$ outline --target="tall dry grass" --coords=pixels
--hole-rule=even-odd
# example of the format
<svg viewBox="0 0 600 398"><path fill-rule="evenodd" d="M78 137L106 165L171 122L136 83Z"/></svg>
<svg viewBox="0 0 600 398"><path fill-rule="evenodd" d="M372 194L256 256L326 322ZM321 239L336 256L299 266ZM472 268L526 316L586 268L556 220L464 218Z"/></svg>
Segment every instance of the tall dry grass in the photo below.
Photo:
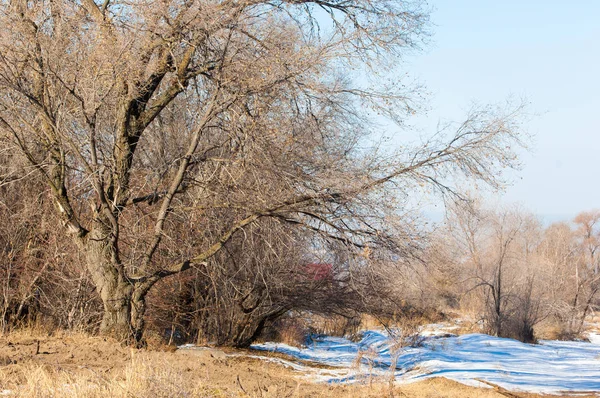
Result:
<svg viewBox="0 0 600 398"><path fill-rule="evenodd" d="M201 380L189 380L180 372L166 363L154 360L143 354L133 355L130 362L124 369L111 373L81 365L71 369L30 364L20 366L12 364L10 373L0 369L0 392L9 397L36 398L56 397L73 398L98 398L113 397L117 398L148 397L197 397L234 396L215 387L211 387Z"/></svg>

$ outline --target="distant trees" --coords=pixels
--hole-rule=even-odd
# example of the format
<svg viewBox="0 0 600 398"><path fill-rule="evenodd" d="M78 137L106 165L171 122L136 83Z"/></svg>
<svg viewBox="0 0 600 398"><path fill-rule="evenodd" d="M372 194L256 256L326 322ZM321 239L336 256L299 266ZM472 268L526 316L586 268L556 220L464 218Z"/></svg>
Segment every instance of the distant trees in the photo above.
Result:
<svg viewBox="0 0 600 398"><path fill-rule="evenodd" d="M468 207L458 206L453 207L445 227L436 232L433 239L434 243L427 257L433 266L428 280L439 287L439 270L445 270L446 280L451 280L450 285L437 295L452 297L455 307L461 301L482 318L488 332L499 336L516 338L525 341L535 341L534 328L540 321L549 320L559 328L555 337L570 337L581 332L585 319L598 304L598 276L595 270L598 232L596 224L598 219L596 212L585 212L578 215L571 224L565 223L553 224L544 229L535 217L516 208L487 209L478 201L472 201ZM441 244L445 245L444 251L437 248Z"/></svg>
<svg viewBox="0 0 600 398"><path fill-rule="evenodd" d="M569 260L567 264L559 260L557 265L562 266L562 272L565 276L565 283L561 292L562 300L566 302L560 316L568 323L567 334L576 334L581 332L586 317L592 310L598 306L598 298L600 290L600 276L598 268L600 241L600 213L596 210L578 214L573 221L575 228L569 229L568 242L570 242L571 249L568 256Z"/></svg>
<svg viewBox="0 0 600 398"><path fill-rule="evenodd" d="M524 341L534 341L533 327L543 316L540 299L538 295L536 280L539 269L534 254L540 241L540 225L534 217L516 209L506 209L491 211L479 207L477 201L469 208L455 207L448 221L448 227L459 257L455 259L465 283L464 293L472 292L482 299L483 304L479 309L484 317L488 331L497 336L517 338Z"/></svg>
<svg viewBox="0 0 600 398"><path fill-rule="evenodd" d="M349 2L174 1L148 3L47 0L42 2L0 1L0 146L13 157L3 160L0 184L21 184L33 177L41 182L31 188L31 196L53 201L54 217L62 222L61 230L70 240L72 261L87 271L103 304L100 330L140 343L145 325L146 296L159 280L195 268L199 298L213 284L212 276L220 272L212 300L234 291L240 311L253 312L257 301L272 300L279 288L245 286L246 280L233 279L235 269L249 270L248 277L265 275L260 266L272 267L267 273L294 268L301 260L294 255L260 262L272 238L248 233L259 222L285 223L282 234L304 233L304 253L327 248L310 239L336 242L359 260L358 271L371 264L360 252L381 250L403 256L410 247L410 221L402 216L412 193L425 188L456 196L448 176L463 176L496 185L496 170L515 165L514 145L519 145L517 112L476 109L452 133L441 132L425 142L400 147L395 151L383 151L374 143L372 115L378 113L398 123L413 110L412 93L397 82L372 81L366 86L342 73L354 68L365 76L390 70L398 55L417 44L426 33L427 15L419 2L353 0ZM297 243L280 237L274 253ZM240 253L228 257L225 252L236 245ZM239 267L236 257L257 268ZM246 245L244 239L264 240ZM346 276L352 267L345 261Z"/></svg>

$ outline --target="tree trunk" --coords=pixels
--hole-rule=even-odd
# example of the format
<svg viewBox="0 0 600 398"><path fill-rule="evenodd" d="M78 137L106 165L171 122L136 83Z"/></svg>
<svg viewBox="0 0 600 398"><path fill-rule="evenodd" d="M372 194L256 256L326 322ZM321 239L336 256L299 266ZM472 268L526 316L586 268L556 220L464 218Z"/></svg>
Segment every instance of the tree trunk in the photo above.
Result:
<svg viewBox="0 0 600 398"><path fill-rule="evenodd" d="M86 264L98 293L103 303L104 312L100 328L100 332L114 337L120 340L130 341L134 335L131 320L132 311L131 311L133 288L132 283L126 278L123 266L119 263L117 250L111 238L111 231L106 226L102 225L90 231L82 245L86 260Z"/></svg>
<svg viewBox="0 0 600 398"><path fill-rule="evenodd" d="M502 308L502 264L499 264L498 269L495 293L495 304L496 326L495 335L501 338L502 334L502 323L503 319Z"/></svg>
<svg viewBox="0 0 600 398"><path fill-rule="evenodd" d="M247 348L258 338L265 328L267 324L276 320L285 314L288 310L284 308L268 314L264 314L258 321L251 322L249 319L244 325L240 325L241 329L232 341L235 348Z"/></svg>
<svg viewBox="0 0 600 398"><path fill-rule="evenodd" d="M133 340L138 347L144 345L143 336L145 328L145 322L144 317L146 309L146 305L145 298L152 284L148 286L140 285L135 287L133 291L131 304L131 327Z"/></svg>
<svg viewBox="0 0 600 398"><path fill-rule="evenodd" d="M133 332L131 322L131 304L132 288L130 284L120 282L116 283L112 281L106 281L104 286L101 289L101 296L104 308L104 312L100 329L101 333L112 335L120 339L129 339L133 336Z"/></svg>

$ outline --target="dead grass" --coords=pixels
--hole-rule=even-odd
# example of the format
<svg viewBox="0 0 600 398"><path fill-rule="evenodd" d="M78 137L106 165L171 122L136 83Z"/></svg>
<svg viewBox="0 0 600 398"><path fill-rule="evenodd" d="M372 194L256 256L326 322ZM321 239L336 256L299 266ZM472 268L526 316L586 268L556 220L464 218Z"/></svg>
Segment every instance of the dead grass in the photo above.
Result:
<svg viewBox="0 0 600 398"><path fill-rule="evenodd" d="M211 387L202 380L198 380L194 383L185 379L185 373L180 373L177 367L165 366L161 363L142 354L137 357L133 357L130 362L124 369L113 372L109 372L84 366L77 369L65 369L43 365L26 364L15 367L8 374L0 371L0 384L3 388L14 392L8 396L23 397L63 397L67 398L86 397L92 398L109 397L182 397L186 396L195 397L210 397L222 395L219 387Z"/></svg>
<svg viewBox="0 0 600 398"><path fill-rule="evenodd" d="M432 379L408 385L392 386L384 380L362 385L335 385L310 383L300 378L300 374L279 365L241 356L231 357L219 350L178 350L174 352L129 349L112 340L80 334L62 333L50 335L37 335L32 332L24 332L0 337L0 396L31 398L36 397L97 398L102 397L259 397L263 398L288 397L399 397L500 398L502 394L492 389L481 389L470 387L445 379ZM523 398L540 397L536 395L519 394Z"/></svg>

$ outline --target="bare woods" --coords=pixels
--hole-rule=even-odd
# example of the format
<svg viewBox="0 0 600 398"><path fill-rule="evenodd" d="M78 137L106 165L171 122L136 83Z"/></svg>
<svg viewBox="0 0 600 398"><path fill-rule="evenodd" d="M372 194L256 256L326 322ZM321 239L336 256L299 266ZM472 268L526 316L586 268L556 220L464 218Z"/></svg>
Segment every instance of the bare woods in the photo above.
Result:
<svg viewBox="0 0 600 398"><path fill-rule="evenodd" d="M440 308L454 307L480 321L486 332L499 336L515 338L527 342L534 342L540 333L543 337L568 339L578 336L584 329L586 318L599 308L600 274L598 270L600 263L600 211L582 212L572 220L552 224L545 227L537 217L517 207L494 209L487 208L477 201L473 201L469 209L454 207L449 213L446 225L435 232L431 248L426 275L423 279L422 291L427 291L435 298L432 304Z"/></svg>
<svg viewBox="0 0 600 398"><path fill-rule="evenodd" d="M518 166L514 150L520 146L519 109L474 108L461 122L424 137L382 142L382 123L404 128L403 121L419 110L421 90L401 80L401 55L419 48L428 35L428 10L418 1L365 0L331 1L130 1L0 0L0 320L3 330L40 319L60 328L79 328L107 333L141 345L147 320L155 331L246 347L268 326L294 312L352 317L366 312L387 318L412 305L403 286L417 280L416 268L434 262L432 238L414 211L417 196L437 193L451 202L465 199L453 182L471 180L496 188L502 183L497 172ZM503 251L515 251L511 229L501 233L493 223L481 228L500 237L444 263L470 265L467 274L484 294L493 325L501 331L514 296L504 281L506 266L476 262L487 249L504 259ZM573 250L552 257L552 275L564 274L575 295L559 288L554 296L557 312L577 328L594 298L596 282L587 264L572 265ZM573 234L566 225L546 233L557 233ZM453 236L471 239L463 230ZM531 306L537 306L533 287ZM457 218L468 224L468 214Z"/></svg>

